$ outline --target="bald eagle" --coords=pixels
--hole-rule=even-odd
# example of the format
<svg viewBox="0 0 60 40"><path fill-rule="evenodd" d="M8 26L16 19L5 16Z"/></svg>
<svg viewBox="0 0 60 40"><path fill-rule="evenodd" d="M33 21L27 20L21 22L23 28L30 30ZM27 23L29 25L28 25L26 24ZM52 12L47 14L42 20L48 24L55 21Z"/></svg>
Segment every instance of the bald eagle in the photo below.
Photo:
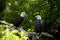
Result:
<svg viewBox="0 0 60 40"><path fill-rule="evenodd" d="M40 15L37 15L36 18L35 29L36 35L38 39L40 35L43 30L43 21Z"/></svg>
<svg viewBox="0 0 60 40"><path fill-rule="evenodd" d="M19 26L23 21L25 14L25 12L22 12L20 16L19 16L15 19L14 20L12 23L13 23L15 27L19 27Z"/></svg>

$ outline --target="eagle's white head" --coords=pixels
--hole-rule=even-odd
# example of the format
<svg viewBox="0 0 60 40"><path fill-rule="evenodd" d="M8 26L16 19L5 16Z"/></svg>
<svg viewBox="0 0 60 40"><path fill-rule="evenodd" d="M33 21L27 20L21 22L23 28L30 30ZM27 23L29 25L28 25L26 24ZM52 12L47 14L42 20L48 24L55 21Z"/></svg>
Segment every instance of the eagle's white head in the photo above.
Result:
<svg viewBox="0 0 60 40"><path fill-rule="evenodd" d="M39 15L36 16L37 19L41 19L41 16Z"/></svg>
<svg viewBox="0 0 60 40"><path fill-rule="evenodd" d="M21 12L20 16L23 17L25 16L25 12Z"/></svg>

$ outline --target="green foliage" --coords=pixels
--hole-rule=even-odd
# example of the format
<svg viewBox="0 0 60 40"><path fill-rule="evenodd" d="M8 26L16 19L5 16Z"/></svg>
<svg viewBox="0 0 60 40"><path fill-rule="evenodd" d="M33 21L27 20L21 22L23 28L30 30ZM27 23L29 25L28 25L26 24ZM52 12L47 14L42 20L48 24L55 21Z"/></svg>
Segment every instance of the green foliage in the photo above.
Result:
<svg viewBox="0 0 60 40"><path fill-rule="evenodd" d="M36 19L35 16L37 15L41 15L42 18L44 22L44 29L45 27L44 31L49 32L50 30L49 31L50 28L58 17L60 17L60 10L59 12L60 8L60 4L59 6L60 2L59 0L58 1L56 0L51 1L53 0L6 0L6 10L5 9L3 13L4 17L3 16L2 20L6 20L8 22L12 22L14 18L15 19L18 15L19 16L21 12L25 11L26 12L26 16L25 16L24 20L20 26L22 26L26 31L30 32L34 31L34 27ZM0 29L1 30L5 30L3 28L6 26L2 26L4 27ZM41 40L45 40L43 37ZM1 0L4 2L5 2L5 1ZM46 40L48 40L47 38ZM1 2L0 1L0 3L1 3ZM1 26L1 25L0 24L0 26ZM11 40L12 40L12 39L11 38Z"/></svg>
<svg viewBox="0 0 60 40"><path fill-rule="evenodd" d="M9 27L11 27L11 25L7 26L9 25L2 25L1 23L0 28L0 40L25 40L29 39L28 36L29 35L27 35L23 32L22 31L20 32L17 30L13 30ZM18 32L19 36L17 34Z"/></svg>

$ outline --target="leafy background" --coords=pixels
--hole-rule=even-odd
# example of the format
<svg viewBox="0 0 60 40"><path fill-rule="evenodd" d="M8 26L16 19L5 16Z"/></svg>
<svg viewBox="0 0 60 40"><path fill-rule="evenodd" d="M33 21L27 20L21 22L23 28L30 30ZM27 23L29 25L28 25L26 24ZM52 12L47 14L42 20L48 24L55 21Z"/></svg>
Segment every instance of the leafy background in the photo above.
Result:
<svg viewBox="0 0 60 40"><path fill-rule="evenodd" d="M4 20L10 23L18 16L19 16L21 12L26 12L26 16L25 16L24 20L20 26L21 26L27 31L33 32L34 30L34 26L36 18L34 17L37 15L41 15L42 18L44 22L44 30L45 32L49 32L50 30L50 28L56 20L56 19L60 17L60 4L59 6L60 2L59 0L1 0L0 2L0 6L1 4L3 5L1 6L0 7L0 9L3 9L1 10L0 11L0 19ZM44 36L46 37L43 36L39 39L44 40L53 40L53 38L48 39L50 38L48 37Z"/></svg>

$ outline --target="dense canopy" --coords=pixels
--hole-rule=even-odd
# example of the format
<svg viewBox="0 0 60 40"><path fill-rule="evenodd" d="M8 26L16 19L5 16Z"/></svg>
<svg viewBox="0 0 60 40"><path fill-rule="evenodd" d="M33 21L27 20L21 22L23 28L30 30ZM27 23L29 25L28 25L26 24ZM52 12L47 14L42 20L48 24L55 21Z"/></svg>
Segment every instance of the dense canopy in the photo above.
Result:
<svg viewBox="0 0 60 40"><path fill-rule="evenodd" d="M53 24L54 22L55 24L56 18L57 20L60 16L60 7L59 3L60 5L60 0L0 0L0 20L2 20L6 21L10 23L17 17L22 13L20 12L25 12L26 14L26 16L25 16L23 21L21 25L20 26L24 29L29 32L34 32L34 28L36 19L35 16L37 15L41 15L42 19L44 22L44 30L45 32L49 32L51 27ZM49 37L43 36L38 40L42 39L41 40L52 40L54 39ZM10 34L10 35L15 36L15 35ZM3 31L3 30L4 29L0 30ZM18 38L17 35L16 38ZM2 36L4 36L3 34ZM8 40L7 38L6 40ZM1 26L1 25L0 24L0 26ZM10 32L9 31L9 33L10 33ZM49 39L49 38L50 38L51 39ZM12 39L11 38L11 40L12 40Z"/></svg>

